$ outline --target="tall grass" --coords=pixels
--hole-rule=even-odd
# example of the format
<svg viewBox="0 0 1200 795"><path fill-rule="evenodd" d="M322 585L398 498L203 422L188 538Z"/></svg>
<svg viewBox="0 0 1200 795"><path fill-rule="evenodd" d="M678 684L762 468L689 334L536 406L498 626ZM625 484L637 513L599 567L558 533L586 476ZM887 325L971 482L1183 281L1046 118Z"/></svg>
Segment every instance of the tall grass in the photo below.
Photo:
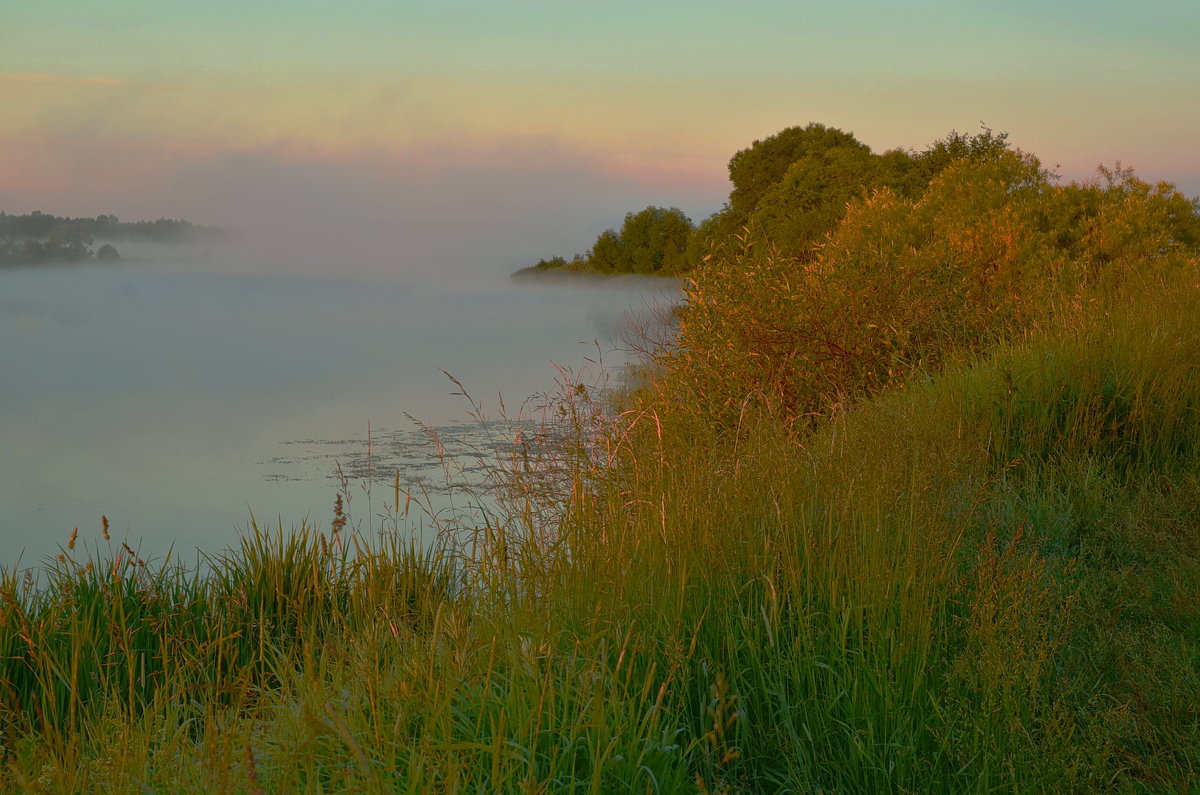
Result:
<svg viewBox="0 0 1200 795"><path fill-rule="evenodd" d="M398 483L380 531L352 527L339 512L329 527L251 528L240 544L195 566L142 561L128 548L66 549L37 574L0 576L0 711L6 788L50 792L799 792L1186 791L1200 784L1200 266L1184 240L1188 220L1162 220L1175 195L1121 176L1104 185L1050 189L1030 164L1015 164L1028 179L999 183L950 171L924 205L875 196L849 215L821 256L860 254L862 268L790 277L782 261L745 254L740 275L723 259L693 285L679 343L615 413L600 410L596 392L568 378L541 431L524 424L494 474L495 501L427 546L404 533ZM803 331L834 320L859 334L852 358L823 360ZM1001 232L1013 219L1074 218L1064 238L1047 222L1036 245L1018 234L1011 262ZM838 317L795 286L805 284L845 303L873 283L885 299L858 299L859 316ZM902 218L910 241L885 250L882 220ZM973 229L982 260L964 242L945 244L949 229ZM969 281L985 263L1003 290ZM759 295L769 329L753 313L732 321ZM933 271L948 293L927 291ZM697 363L728 354L724 369Z"/></svg>

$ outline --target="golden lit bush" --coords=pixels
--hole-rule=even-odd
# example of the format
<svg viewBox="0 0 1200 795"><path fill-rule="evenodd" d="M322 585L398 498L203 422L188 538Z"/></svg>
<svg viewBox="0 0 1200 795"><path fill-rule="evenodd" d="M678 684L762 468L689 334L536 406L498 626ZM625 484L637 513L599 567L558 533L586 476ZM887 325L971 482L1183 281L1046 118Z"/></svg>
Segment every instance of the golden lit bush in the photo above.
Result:
<svg viewBox="0 0 1200 795"><path fill-rule="evenodd" d="M807 259L781 255L768 241L716 247L686 287L677 347L666 360L681 405L724 426L735 421L749 395L761 400L790 420L827 414L842 404L999 342L1072 316L1137 272L1192 267L1200 228L1194 204L1168 184L1149 186L1126 171L1103 170L1097 183L1058 185L1033 156L1005 151L983 160L960 160L940 174L919 199L904 199L885 189L850 204L844 218ZM743 242L758 237L748 230Z"/></svg>

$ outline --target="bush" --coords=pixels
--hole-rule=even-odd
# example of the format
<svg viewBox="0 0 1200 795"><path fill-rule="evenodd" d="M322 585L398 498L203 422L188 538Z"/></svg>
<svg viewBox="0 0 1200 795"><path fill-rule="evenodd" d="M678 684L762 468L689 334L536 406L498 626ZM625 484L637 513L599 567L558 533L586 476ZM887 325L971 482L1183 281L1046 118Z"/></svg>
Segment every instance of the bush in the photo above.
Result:
<svg viewBox="0 0 1200 795"><path fill-rule="evenodd" d="M920 198L906 199L885 188L851 204L839 225L806 258L784 255L749 232L739 245L718 247L689 281L682 310L677 350L664 362L690 407L724 426L735 420L746 395L757 395L791 422L828 414L846 403L1001 342L1081 311L1136 273L1192 268L1199 225L1193 204L1167 184L1151 187L1126 172L1102 172L1103 183L1057 185L1032 156L1004 152L982 161L962 160L942 171Z"/></svg>

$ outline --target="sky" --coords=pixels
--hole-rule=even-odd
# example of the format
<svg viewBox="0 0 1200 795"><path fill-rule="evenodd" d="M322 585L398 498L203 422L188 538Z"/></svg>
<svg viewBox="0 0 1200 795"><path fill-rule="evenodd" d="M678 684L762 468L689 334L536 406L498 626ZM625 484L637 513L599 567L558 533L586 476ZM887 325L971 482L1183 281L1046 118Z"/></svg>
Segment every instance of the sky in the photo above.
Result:
<svg viewBox="0 0 1200 795"><path fill-rule="evenodd" d="M116 214L124 220L167 217L270 232L257 256L282 268L304 257L314 269L333 260L363 268L439 269L466 277L490 268L511 270L539 257L585 250L598 232L647 205L679 206L697 222L720 207L728 192L726 164L734 152L787 127L817 122L851 132L878 152L898 147L920 149L952 130L973 133L985 123L1071 180L1088 178L1098 164L1131 166L1145 180L1170 180L1191 196L1200 195L1200 4L1192 0L1035 0L785 1L639 0L341 0L208 0L192 3L131 0L5 0L0 5L0 210L75 215Z"/></svg>

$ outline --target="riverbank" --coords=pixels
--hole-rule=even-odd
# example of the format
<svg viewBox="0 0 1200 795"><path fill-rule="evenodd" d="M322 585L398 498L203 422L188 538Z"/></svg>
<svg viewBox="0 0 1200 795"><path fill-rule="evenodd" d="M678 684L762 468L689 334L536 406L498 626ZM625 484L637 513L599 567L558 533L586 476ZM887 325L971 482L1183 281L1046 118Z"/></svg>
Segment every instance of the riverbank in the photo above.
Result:
<svg viewBox="0 0 1200 795"><path fill-rule="evenodd" d="M389 533L363 538L333 524L286 535L264 527L211 561L212 572L145 564L120 544L84 554L82 538L33 586L6 574L0 603L8 785L28 791L302 791L308 788L516 790L531 780L555 790L576 786L763 791L805 781L863 793L888 784L954 792L980 783L1015 789L1083 789L1133 777L1157 790L1187 783L1197 746L1194 699L1200 503L1197 360L1200 338L1188 319L1200 306L1193 292L1133 294L1122 312L1043 339L997 348L981 359L863 403L798 438L750 403L736 437L725 438L653 410L627 416L603 448L584 449L594 415L580 393L561 404L582 435L541 460L514 459L506 512L474 525L446 526L438 544L421 548L396 531L401 514L418 510L399 490L385 500Z"/></svg>
<svg viewBox="0 0 1200 795"><path fill-rule="evenodd" d="M440 526L437 544L411 544L400 521L417 509L398 485L383 506L381 532L358 537L337 520L290 535L259 529L212 562L212 572L145 565L125 548L86 557L69 548L40 582L6 574L0 588L6 786L51 791L704 791L1186 791L1200 767L1200 440L1200 264L1195 203L1123 172L1093 185L1058 185L1028 156L1006 151L951 165L916 199L881 191L854 201L819 250L792 256L767 247L721 247L688 282L675 336L615 414L599 410L586 384L566 383L549 413L566 433L553 445L515 445L495 475L497 508Z"/></svg>

